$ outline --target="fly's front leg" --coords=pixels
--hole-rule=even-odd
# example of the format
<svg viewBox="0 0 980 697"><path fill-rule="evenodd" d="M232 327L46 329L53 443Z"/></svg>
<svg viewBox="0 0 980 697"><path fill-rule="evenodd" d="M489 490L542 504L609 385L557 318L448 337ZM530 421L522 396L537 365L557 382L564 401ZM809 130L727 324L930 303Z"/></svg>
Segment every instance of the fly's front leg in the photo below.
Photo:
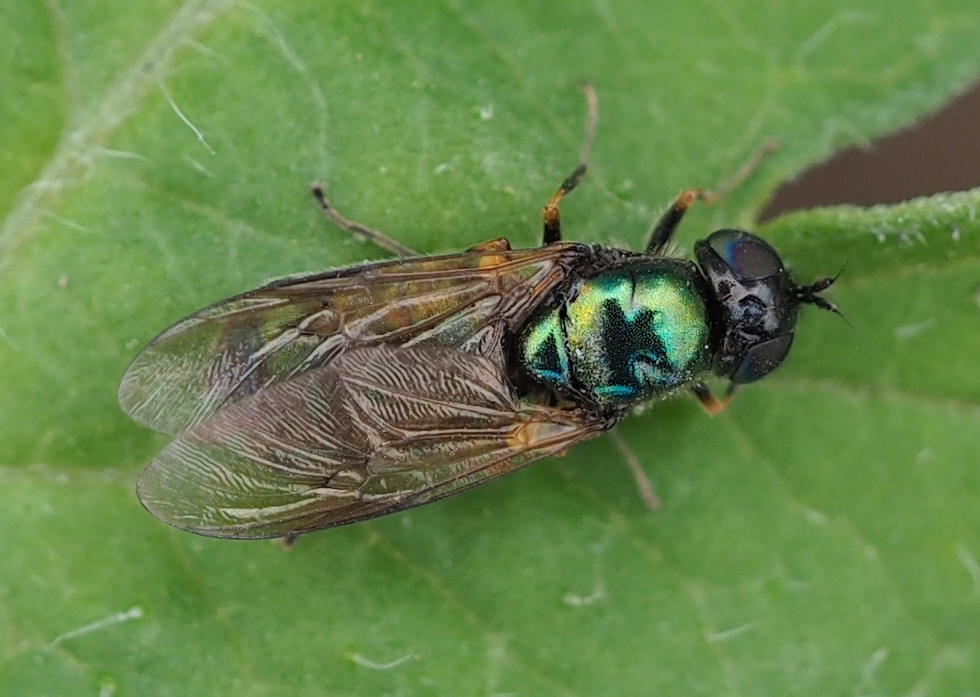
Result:
<svg viewBox="0 0 980 697"><path fill-rule="evenodd" d="M366 239L377 246L401 257L420 256L417 252L391 238L383 233L349 219L340 214L330 203L326 197L323 182L316 182L311 187L311 193L325 216L329 221L338 227L360 238Z"/></svg>
<svg viewBox="0 0 980 697"><path fill-rule="evenodd" d="M681 192L672 204L653 227L646 249L647 254L655 255L661 253L671 239L688 208L698 199L704 200L704 191L700 189L688 189Z"/></svg>
<svg viewBox="0 0 980 697"><path fill-rule="evenodd" d="M584 140L578 164L572 172L562 183L543 209L543 237L542 246L561 241L562 237L561 230L559 203L566 195L576 188L586 174L588 166L588 161L598 118L598 107L597 94L594 87L589 83L582 83L580 87L586 97L588 110Z"/></svg>
<svg viewBox="0 0 980 697"><path fill-rule="evenodd" d="M681 192L670 207L652 229L645 252L649 254L660 254L670 241L688 208L697 200L710 205L742 184L769 155L779 148L776 140L768 139L763 141L753 154L746 160L734 175L714 190L698 189L687 189Z"/></svg>
<svg viewBox="0 0 980 697"><path fill-rule="evenodd" d="M701 407L711 416L716 416L725 410L731 402L734 397L736 389L735 383L730 383L724 397L720 399L715 397L707 386L699 380L695 382L691 385L691 389L698 401Z"/></svg>

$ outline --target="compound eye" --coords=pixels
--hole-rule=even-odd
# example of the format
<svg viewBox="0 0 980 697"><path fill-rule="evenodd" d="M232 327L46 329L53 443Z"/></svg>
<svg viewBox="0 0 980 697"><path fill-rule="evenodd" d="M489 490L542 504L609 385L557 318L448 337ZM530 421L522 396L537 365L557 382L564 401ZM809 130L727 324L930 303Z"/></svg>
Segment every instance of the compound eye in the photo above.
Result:
<svg viewBox="0 0 980 697"><path fill-rule="evenodd" d="M789 351L794 335L790 333L762 342L753 345L743 354L741 362L729 378L733 383L744 384L753 382L767 375L782 363Z"/></svg>
<svg viewBox="0 0 980 697"><path fill-rule="evenodd" d="M753 281L768 278L780 272L783 268L782 261L774 249L762 239L746 231L731 229L723 229L713 233L706 239L710 246L740 281Z"/></svg>

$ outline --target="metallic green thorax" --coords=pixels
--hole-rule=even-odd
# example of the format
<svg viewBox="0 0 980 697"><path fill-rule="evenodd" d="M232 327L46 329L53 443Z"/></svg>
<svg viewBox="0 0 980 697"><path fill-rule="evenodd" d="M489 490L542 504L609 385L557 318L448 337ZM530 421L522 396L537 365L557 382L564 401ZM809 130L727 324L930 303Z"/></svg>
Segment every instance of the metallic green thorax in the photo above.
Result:
<svg viewBox="0 0 980 697"><path fill-rule="evenodd" d="M563 302L533 319L521 336L519 351L523 368L530 376L561 393L580 392L601 405L627 405L674 391L711 365L711 323L706 298L709 291L698 269L690 262L667 258L644 258L575 282Z"/></svg>

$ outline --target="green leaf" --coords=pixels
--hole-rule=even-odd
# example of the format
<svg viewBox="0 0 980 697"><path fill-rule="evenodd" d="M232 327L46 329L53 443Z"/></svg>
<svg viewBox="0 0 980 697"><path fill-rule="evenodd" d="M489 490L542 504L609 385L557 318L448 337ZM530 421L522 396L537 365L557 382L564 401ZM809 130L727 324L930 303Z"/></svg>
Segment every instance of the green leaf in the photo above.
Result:
<svg viewBox="0 0 980 697"><path fill-rule="evenodd" d="M682 187L719 184L767 137L783 145L744 185L710 209L698 207L683 224L682 244L720 226L749 225L777 185L844 144L866 142L938 108L980 74L980 9L974 0L930 2L689 3L425 2L36 2L9 0L0 15L0 518L0 692L21 695L603 695L966 695L980 687L980 367L980 190L872 210L834 209L789 215L763 228L803 282L843 270L830 295L849 321L807 309L788 363L771 378L745 389L724 416L710 420L687 398L655 404L620 430L656 486L664 507L646 511L612 438L603 438L478 490L400 515L306 537L288 554L276 544L209 541L167 528L142 511L133 491L138 471L166 441L130 423L116 406L117 381L133 354L157 332L197 308L273 277L386 256L324 223L307 195L308 183L322 177L340 210L425 253L453 251L504 234L520 247L539 243L541 206L576 162L585 114L576 82L588 78L598 87L601 116L588 180L562 206L567 238L639 247L653 219Z"/></svg>

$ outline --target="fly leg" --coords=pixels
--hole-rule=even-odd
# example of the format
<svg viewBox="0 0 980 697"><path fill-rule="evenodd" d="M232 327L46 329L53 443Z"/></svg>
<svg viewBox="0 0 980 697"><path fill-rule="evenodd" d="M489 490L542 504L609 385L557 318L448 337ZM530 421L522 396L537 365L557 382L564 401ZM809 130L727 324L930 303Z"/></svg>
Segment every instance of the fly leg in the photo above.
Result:
<svg viewBox="0 0 980 697"><path fill-rule="evenodd" d="M694 202L699 200L710 205L742 184L765 159L779 147L775 140L768 139L763 141L753 154L746 160L736 173L716 189L710 190L693 188L683 190L653 228L645 252L652 255L660 254L668 244L687 210Z"/></svg>
<svg viewBox="0 0 980 697"><path fill-rule="evenodd" d="M618 430L615 429L609 432L609 436L614 444L623 456L633 476L641 498L649 510L658 510L661 504L648 477L635 454Z"/></svg>
<svg viewBox="0 0 980 697"><path fill-rule="evenodd" d="M325 216L333 224L359 238L365 239L379 247L401 257L420 256L417 252L380 232L342 216L330 203L326 197L323 182L316 182L311 187L311 193Z"/></svg>
<svg viewBox="0 0 980 697"><path fill-rule="evenodd" d="M691 389L698 401L701 407L711 416L716 416L725 410L734 397L736 389L735 383L730 383L724 397L720 399L713 395L708 387L702 381L696 381L691 385Z"/></svg>
<svg viewBox="0 0 980 697"><path fill-rule="evenodd" d="M645 252L650 255L660 254L669 242L687 210L696 200L700 199L704 200L704 191L700 189L686 189L680 193L673 203L657 222L651 233Z"/></svg>
<svg viewBox="0 0 980 697"><path fill-rule="evenodd" d="M598 103L596 89L589 83L585 82L579 85L587 100L587 116L584 140L578 164L572 172L562 183L543 209L543 237L542 246L558 242L562 240L559 204L564 197L577 187L587 172L588 161L598 118Z"/></svg>

